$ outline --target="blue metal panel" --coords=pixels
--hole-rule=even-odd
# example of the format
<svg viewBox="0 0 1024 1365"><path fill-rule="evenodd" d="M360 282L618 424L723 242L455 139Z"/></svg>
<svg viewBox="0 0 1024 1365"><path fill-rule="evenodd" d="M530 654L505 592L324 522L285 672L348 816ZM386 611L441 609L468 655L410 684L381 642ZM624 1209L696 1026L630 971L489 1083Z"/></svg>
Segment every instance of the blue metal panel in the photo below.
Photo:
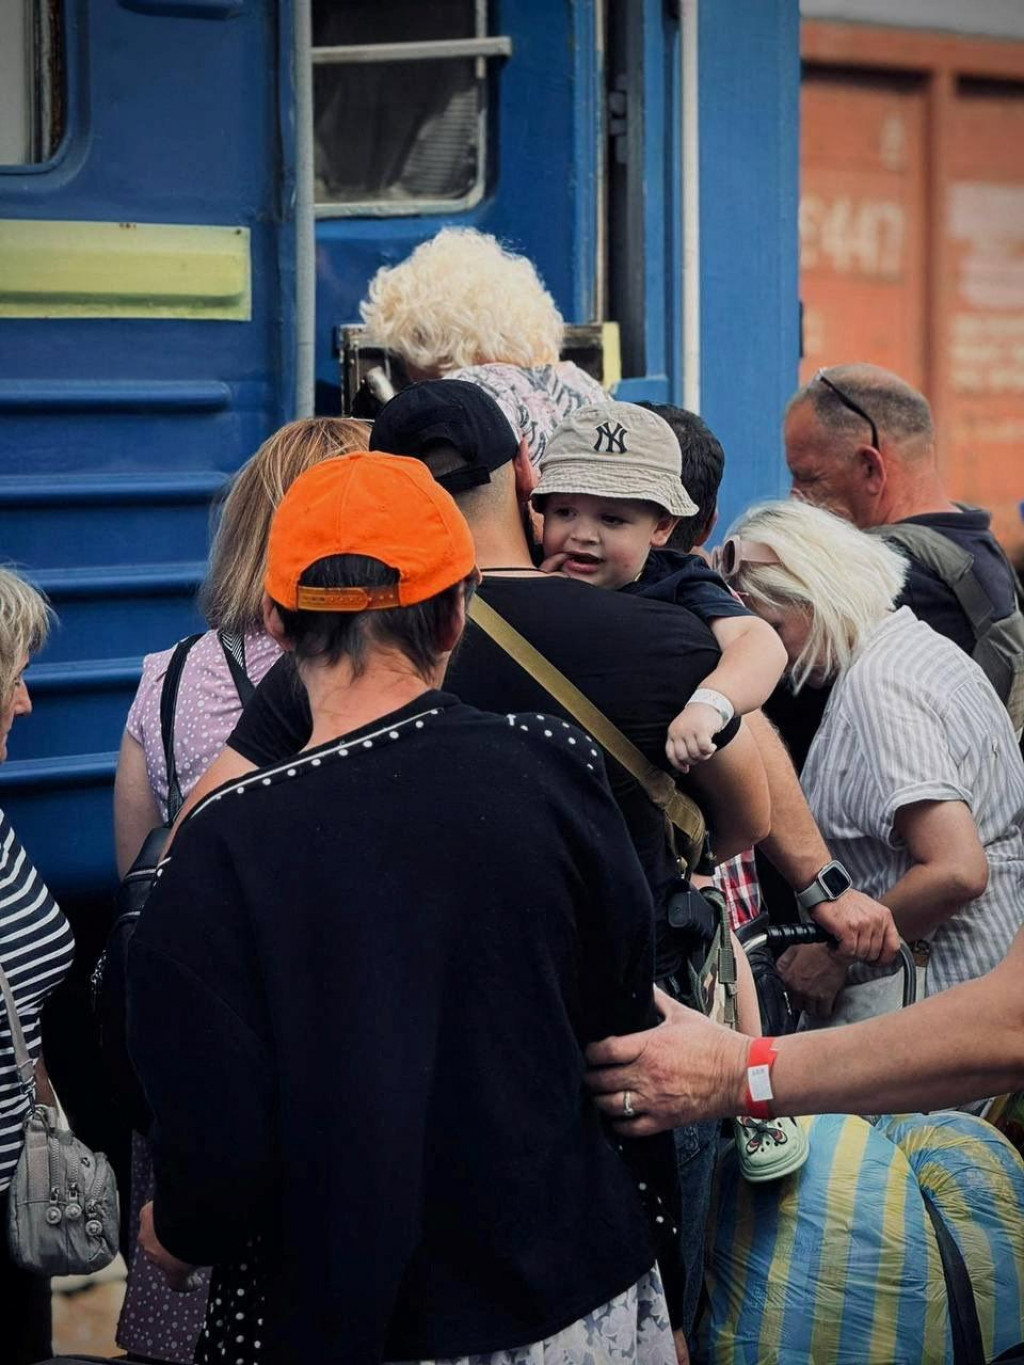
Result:
<svg viewBox="0 0 1024 1365"><path fill-rule="evenodd" d="M496 129L492 127L491 177L485 196L478 206L457 215L391 218L323 219L317 223L317 381L333 386L338 384L337 360L331 351L332 331L338 324L359 322L358 308L369 280L381 264L396 264L448 221L494 233L533 260L568 321L593 322L596 270L598 148L602 127L593 0L561 0L540 6L530 0L501 0L494 8L493 31L512 36L513 54L504 64L491 63L492 79L497 80Z"/></svg>
<svg viewBox="0 0 1024 1365"><path fill-rule="evenodd" d="M799 17L797 0L711 0L700 5L700 85L702 320L702 388L704 417L725 443L728 462L721 509L724 524L756 498L780 495L786 489L780 430L783 405L796 387L799 345L797 232L799 93Z"/></svg>
<svg viewBox="0 0 1024 1365"><path fill-rule="evenodd" d="M0 558L14 560L49 592L62 621L29 679L37 694L37 713L11 733L12 762L0 770L0 798L49 881L61 893L93 890L112 877L109 780L142 654L167 647L197 625L194 597L208 549L211 496L293 408L294 306L292 0L107 0L65 0L68 88L67 136L49 165L0 169L0 218L243 226L251 233L253 309L249 323L148 318L0 320L0 410L5 438L0 449Z"/></svg>

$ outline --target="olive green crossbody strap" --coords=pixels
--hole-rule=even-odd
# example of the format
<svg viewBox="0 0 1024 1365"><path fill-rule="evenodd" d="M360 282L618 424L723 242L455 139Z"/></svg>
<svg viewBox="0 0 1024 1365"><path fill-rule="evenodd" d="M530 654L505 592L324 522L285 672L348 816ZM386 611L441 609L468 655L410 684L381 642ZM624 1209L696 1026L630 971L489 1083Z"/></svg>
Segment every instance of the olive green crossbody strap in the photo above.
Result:
<svg viewBox="0 0 1024 1365"><path fill-rule="evenodd" d="M657 767L559 670L477 593L469 605L469 616L491 639L511 657L581 725L641 786L652 803L662 811L681 838L677 842L677 852L688 871L694 871L704 852L707 832L704 818L696 803L677 789L671 776Z"/></svg>

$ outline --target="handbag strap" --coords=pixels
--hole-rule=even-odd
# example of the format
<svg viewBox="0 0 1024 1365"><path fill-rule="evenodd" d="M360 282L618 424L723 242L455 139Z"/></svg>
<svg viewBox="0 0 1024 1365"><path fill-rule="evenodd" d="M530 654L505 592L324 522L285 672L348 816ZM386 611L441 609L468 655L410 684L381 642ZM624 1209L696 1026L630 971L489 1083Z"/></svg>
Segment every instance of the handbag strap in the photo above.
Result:
<svg viewBox="0 0 1024 1365"><path fill-rule="evenodd" d="M218 630L218 638L243 709L255 693L255 687L248 675L245 663L245 646L243 633Z"/></svg>
<svg viewBox="0 0 1024 1365"><path fill-rule="evenodd" d="M168 826L173 824L184 802L179 780L174 749L174 721L177 698L183 670L188 654L202 635L198 633L179 641L171 656L161 689L160 710L161 735L164 754L168 788Z"/></svg>
<svg viewBox="0 0 1024 1365"><path fill-rule="evenodd" d="M695 867L703 852L707 833L706 822L696 803L677 789L670 775L657 767L558 669L478 594L471 600L468 611L472 620L560 704L640 785L653 804L660 809L682 837L684 850L681 856L688 869Z"/></svg>
<svg viewBox="0 0 1024 1365"><path fill-rule="evenodd" d="M34 1062L30 1055L19 1016L13 992L5 972L0 966L0 987L10 1027L18 1077L24 1091L29 1094L30 1098L34 1096Z"/></svg>
<svg viewBox="0 0 1024 1365"><path fill-rule="evenodd" d="M953 1348L953 1365L984 1365L987 1359L970 1275L959 1247L929 1194L922 1187L920 1192L936 1237L946 1286Z"/></svg>

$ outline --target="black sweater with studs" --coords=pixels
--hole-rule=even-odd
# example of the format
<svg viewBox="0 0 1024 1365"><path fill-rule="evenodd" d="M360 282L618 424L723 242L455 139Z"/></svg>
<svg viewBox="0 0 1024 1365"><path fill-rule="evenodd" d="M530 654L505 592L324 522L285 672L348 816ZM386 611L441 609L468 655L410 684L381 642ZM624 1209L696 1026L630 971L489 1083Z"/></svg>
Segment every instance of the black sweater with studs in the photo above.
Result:
<svg viewBox="0 0 1024 1365"><path fill-rule="evenodd" d="M168 1250L191 1263L230 1263L257 1232L272 1256L266 1343L271 1361L367 1362L483 1353L541 1340L623 1291L652 1266L653 1252L633 1180L613 1147L583 1086L585 1044L647 1025L651 1005L652 921L650 893L592 743L571 724L534 713L497 717L431 692L373 725L222 788L197 809L182 831L136 931L129 964L129 1042L155 1118L156 1231Z"/></svg>

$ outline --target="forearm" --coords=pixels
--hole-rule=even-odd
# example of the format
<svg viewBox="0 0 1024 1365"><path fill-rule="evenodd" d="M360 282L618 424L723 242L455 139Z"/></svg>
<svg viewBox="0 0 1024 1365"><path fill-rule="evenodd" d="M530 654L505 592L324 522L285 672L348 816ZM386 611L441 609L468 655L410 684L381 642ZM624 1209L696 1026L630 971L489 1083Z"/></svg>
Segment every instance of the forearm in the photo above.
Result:
<svg viewBox="0 0 1024 1365"><path fill-rule="evenodd" d="M796 771L783 742L774 728L759 710L746 717L746 723L756 742L766 772L770 799L770 831L758 845L793 889L801 889L809 884L831 856L803 794Z"/></svg>
<svg viewBox="0 0 1024 1365"><path fill-rule="evenodd" d="M758 709L771 695L778 683L786 664L785 651L773 630L755 618L742 619L743 630L719 640L723 650L718 666L699 685L720 692L732 703L736 714L745 715ZM727 625L734 628L741 623L737 618L715 623L715 634L718 639L719 629Z"/></svg>
<svg viewBox="0 0 1024 1365"><path fill-rule="evenodd" d="M881 899L890 909L901 936L907 940L914 940L928 934L962 908L969 898L965 897L952 870L948 867L934 864L915 864Z"/></svg>
<svg viewBox="0 0 1024 1365"><path fill-rule="evenodd" d="M776 1113L797 1114L824 1112L879 1112L941 1108L1019 1088L1024 1080L1024 1018L1019 1004L1009 1007L1007 993L995 990L992 977L964 984L908 1009L851 1026L791 1035L780 1040L772 1076Z"/></svg>
<svg viewBox="0 0 1024 1365"><path fill-rule="evenodd" d="M707 676L700 686L713 689L730 700L737 715L746 715L764 705L776 688L785 664L785 651L782 651L782 662L778 663L773 651L766 652L762 642L755 636L742 635L725 648L717 668Z"/></svg>

